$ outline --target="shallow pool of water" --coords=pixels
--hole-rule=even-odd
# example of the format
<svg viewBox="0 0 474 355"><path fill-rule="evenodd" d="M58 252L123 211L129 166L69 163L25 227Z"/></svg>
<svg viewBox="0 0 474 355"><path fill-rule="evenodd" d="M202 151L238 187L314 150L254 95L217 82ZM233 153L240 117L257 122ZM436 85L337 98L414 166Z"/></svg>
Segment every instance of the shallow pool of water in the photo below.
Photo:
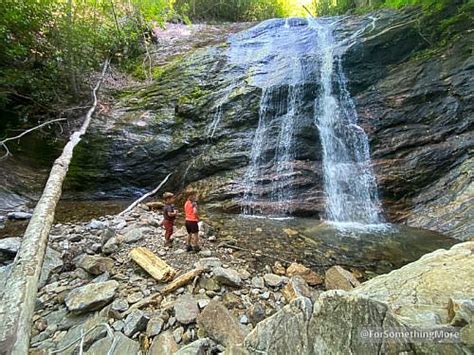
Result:
<svg viewBox="0 0 474 355"><path fill-rule="evenodd" d="M458 242L439 233L400 225L377 225L372 228L355 228L351 225L339 230L333 225L311 218L252 218L239 215L218 213L204 210L202 213L203 219L211 225L217 237L217 243L234 249L234 255L255 264L256 269L279 262L286 263L295 261L322 271L333 265L341 265L361 274L363 278L369 278L377 274L385 273L418 259L422 255L441 248L448 248ZM56 214L56 223L87 221L105 215L112 215L118 213L128 206L131 201L70 201L64 200L59 203ZM0 231L0 237L11 236L22 236L28 221L19 222L8 222L5 228ZM177 222L178 227L185 222L180 217Z"/></svg>
<svg viewBox="0 0 474 355"><path fill-rule="evenodd" d="M310 218L273 219L267 218L252 218L234 215L213 214L208 216L210 220L219 230L220 238L225 243L251 250L254 255L262 255L254 258L256 263L269 263L279 260L288 262L297 261L317 269L325 269L329 266L338 264L355 269L363 273L366 278L393 270L417 259L423 255L440 248L448 248L458 242L439 233L409 227L402 225L388 225L365 229L360 228L339 230L332 225Z"/></svg>

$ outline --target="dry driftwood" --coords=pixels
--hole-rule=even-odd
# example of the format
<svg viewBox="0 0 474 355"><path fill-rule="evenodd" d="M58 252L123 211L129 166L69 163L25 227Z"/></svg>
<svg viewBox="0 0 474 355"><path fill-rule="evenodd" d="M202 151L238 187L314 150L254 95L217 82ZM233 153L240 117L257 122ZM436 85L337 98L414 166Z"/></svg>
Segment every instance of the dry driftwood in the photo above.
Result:
<svg viewBox="0 0 474 355"><path fill-rule="evenodd" d="M36 206L23 238L21 246L8 277L2 296L0 304L0 354L27 354L29 348L31 323L36 299L39 279L49 234L54 218L56 205L62 194L62 185L72 158L74 149L81 140L89 125L98 103L97 93L104 78L110 62L108 57L104 64L101 76L92 92L93 102L80 129L72 134L68 142L63 149L62 153L54 163L42 194Z"/></svg>
<svg viewBox="0 0 474 355"><path fill-rule="evenodd" d="M173 173L169 173L165 178L155 189L150 192L147 193L135 201L126 209L120 213L118 214L121 215L122 215L130 211L135 207L141 202L145 200L147 198L157 193L162 186L166 183L169 178Z"/></svg>
<svg viewBox="0 0 474 355"><path fill-rule="evenodd" d="M161 294L165 295L170 293L177 289L186 285L195 279L195 277L199 276L204 270L200 268L199 268L192 270L178 277L169 284L164 287L160 290Z"/></svg>
<svg viewBox="0 0 474 355"><path fill-rule="evenodd" d="M144 247L138 247L131 250L129 254L132 260L133 260L141 267L146 271L156 280L162 282L170 281L175 277L176 271L164 261L153 253L152 251Z"/></svg>

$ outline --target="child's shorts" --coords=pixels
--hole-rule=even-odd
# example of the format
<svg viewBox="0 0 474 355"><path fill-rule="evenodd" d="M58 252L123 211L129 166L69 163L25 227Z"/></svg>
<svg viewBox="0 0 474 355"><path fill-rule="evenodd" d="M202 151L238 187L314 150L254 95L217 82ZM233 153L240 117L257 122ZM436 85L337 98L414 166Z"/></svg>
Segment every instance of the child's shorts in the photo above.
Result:
<svg viewBox="0 0 474 355"><path fill-rule="evenodd" d="M196 221L186 221L185 224L186 229L189 234L199 233L199 229L198 222Z"/></svg>

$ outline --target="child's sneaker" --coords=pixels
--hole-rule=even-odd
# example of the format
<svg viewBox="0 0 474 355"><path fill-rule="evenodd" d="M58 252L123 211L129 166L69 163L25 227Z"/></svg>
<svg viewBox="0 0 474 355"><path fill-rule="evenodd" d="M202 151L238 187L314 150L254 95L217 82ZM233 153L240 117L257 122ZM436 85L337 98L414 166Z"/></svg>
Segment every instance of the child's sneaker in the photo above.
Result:
<svg viewBox="0 0 474 355"><path fill-rule="evenodd" d="M193 247L193 249L195 253L197 253L202 249L198 246L194 246L196 247Z"/></svg>
<svg viewBox="0 0 474 355"><path fill-rule="evenodd" d="M187 245L186 247L186 251L189 252L191 252L193 249L191 245Z"/></svg>

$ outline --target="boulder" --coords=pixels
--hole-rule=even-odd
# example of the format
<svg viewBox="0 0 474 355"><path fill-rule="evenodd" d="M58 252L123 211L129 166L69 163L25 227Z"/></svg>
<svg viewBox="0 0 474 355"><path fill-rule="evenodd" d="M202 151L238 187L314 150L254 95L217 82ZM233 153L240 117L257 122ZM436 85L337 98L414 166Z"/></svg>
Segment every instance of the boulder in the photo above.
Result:
<svg viewBox="0 0 474 355"><path fill-rule="evenodd" d="M9 237L11 238L6 238L0 239L0 262L4 262L6 261L13 260L21 245L21 238L13 237Z"/></svg>
<svg viewBox="0 0 474 355"><path fill-rule="evenodd" d="M99 221L99 220L94 219L87 225L87 229L92 230L97 230L104 229L108 227L108 223L103 221Z"/></svg>
<svg viewBox="0 0 474 355"><path fill-rule="evenodd" d="M419 323L424 324L429 323L433 325L430 314L435 316L442 325L451 322L453 314L448 306L454 300L471 300L474 293L474 256L474 242L465 242L453 246L450 250L441 249L425 255L418 260L388 274L378 276L356 288L353 293L386 303L398 315L410 319L413 324ZM430 316L425 319L425 315Z"/></svg>
<svg viewBox="0 0 474 355"><path fill-rule="evenodd" d="M130 355L134 355L139 353L140 348L140 344L136 341L130 339L124 335L120 332L115 332L114 335L114 340L113 340L108 336L97 341L85 352L85 355L123 355L125 354ZM114 341L115 341L115 346L112 350L111 348Z"/></svg>
<svg viewBox="0 0 474 355"><path fill-rule="evenodd" d="M142 310L135 310L128 315L124 321L124 326L123 331L126 336L131 337L137 332L145 330L149 319Z"/></svg>
<svg viewBox="0 0 474 355"><path fill-rule="evenodd" d="M336 289L340 289L348 291L359 285L360 283L353 274L341 267L336 265L327 270L325 274L325 286L327 290Z"/></svg>
<svg viewBox="0 0 474 355"><path fill-rule="evenodd" d="M92 275L99 275L105 272L111 272L113 268L114 264L114 260L110 258L106 257L97 256L91 255L85 255L80 257L76 264L78 268L79 267L83 269Z"/></svg>
<svg viewBox="0 0 474 355"><path fill-rule="evenodd" d="M314 286L319 285L323 283L322 277L317 273L308 268L301 264L295 263L293 263L287 268L286 273L288 277L291 277L297 275L301 276L306 282L309 285Z"/></svg>
<svg viewBox="0 0 474 355"><path fill-rule="evenodd" d="M66 333L59 341L56 345L57 349L63 348L82 337L82 334L86 334L83 343L83 348L87 349L96 341L107 336L107 331L106 327L100 324L106 324L108 320L107 318L99 315L91 315L86 320L79 324L70 328ZM79 353L80 343L76 342L77 343L60 353L63 355L70 355Z"/></svg>
<svg viewBox="0 0 474 355"><path fill-rule="evenodd" d="M205 277L201 277L199 281L199 287L204 289L208 291L218 291L220 288L220 286L218 282L213 277L209 277L203 276Z"/></svg>
<svg viewBox="0 0 474 355"><path fill-rule="evenodd" d="M301 276L297 275L292 277L291 277L289 281L281 291L283 296L288 303L299 297L305 297L313 300L313 293L314 291L309 288L305 280Z"/></svg>
<svg viewBox="0 0 474 355"><path fill-rule="evenodd" d="M13 220L26 220L31 219L32 215L32 213L17 211L19 212L11 212L7 214L8 219Z"/></svg>
<svg viewBox="0 0 474 355"><path fill-rule="evenodd" d="M265 274L263 278L264 278L265 283L267 286L277 288L282 286L287 282L288 278L274 274L270 273L266 273L268 274Z"/></svg>
<svg viewBox="0 0 474 355"><path fill-rule="evenodd" d="M242 282L241 278L239 274L236 270L232 269L225 269L221 267L217 267L213 269L213 273L216 280L217 281L221 284L233 287L238 287L240 286Z"/></svg>
<svg viewBox="0 0 474 355"><path fill-rule="evenodd" d="M134 243L142 239L146 233L150 232L150 228L138 228L134 226L133 226L124 234L123 241L126 243Z"/></svg>
<svg viewBox="0 0 474 355"><path fill-rule="evenodd" d="M146 331L146 335L149 337L153 337L157 335L163 330L164 324L164 320L160 317L152 317L149 321L147 325Z"/></svg>
<svg viewBox="0 0 474 355"><path fill-rule="evenodd" d="M253 287L256 288L263 289L265 286L264 280L263 278L259 276L256 276L252 278L251 282Z"/></svg>
<svg viewBox="0 0 474 355"><path fill-rule="evenodd" d="M199 329L205 334L217 342L225 346L229 346L233 344L241 343L245 337L245 333L240 326L239 322L234 318L223 304L217 301L211 301L198 317L197 321Z"/></svg>
<svg viewBox="0 0 474 355"><path fill-rule="evenodd" d="M118 238L117 237L113 237L109 239L108 239L102 247L102 251L105 255L109 255L114 253L118 251L120 246L120 242Z"/></svg>
<svg viewBox="0 0 474 355"><path fill-rule="evenodd" d="M201 258L195 265L196 268L200 268L205 270L206 271L212 271L214 268L223 266L222 265L222 263L219 258L215 257L208 257L204 258Z"/></svg>
<svg viewBox="0 0 474 355"><path fill-rule="evenodd" d="M246 349L252 349L251 353L256 353L260 352L270 354L310 354L311 342L316 339L308 338L307 329L307 323L311 317L312 309L311 301L307 298L302 297L295 300L274 315L258 323L255 329L245 338L244 345Z"/></svg>
<svg viewBox="0 0 474 355"><path fill-rule="evenodd" d="M423 353L464 354L470 352L469 348L472 344L472 319L471 306L474 260L472 256L474 249L474 241L456 245L449 250L438 250L423 257L416 261L386 275L378 276L350 291L332 290L322 293L312 306L310 299L303 297L296 298L281 310L258 324L246 337L242 347L230 347L226 354L256 354L260 353L277 354L329 354L348 353L359 354L386 353L390 354L409 353ZM408 336L386 337L380 335L394 332L419 334L422 329L444 335L443 343L434 339L419 341ZM459 315L455 322L460 328L452 328L452 322Z"/></svg>
<svg viewBox="0 0 474 355"><path fill-rule="evenodd" d="M179 351L174 354L176 355L206 355L210 353L211 342L210 339L206 338L202 338L195 341L181 348Z"/></svg>
<svg viewBox="0 0 474 355"><path fill-rule="evenodd" d="M278 275L283 276L286 274L286 270L284 266L278 261L272 266L272 272Z"/></svg>
<svg viewBox="0 0 474 355"><path fill-rule="evenodd" d="M199 314L199 308L196 300L192 296L188 295L183 295L178 298L174 304L174 308L175 316L178 322L182 324L187 325L195 322L197 317Z"/></svg>
<svg viewBox="0 0 474 355"><path fill-rule="evenodd" d="M118 282L114 280L100 283L92 283L72 290L66 297L65 302L68 310L77 314L96 310L110 303L114 297L119 286Z"/></svg>
<svg viewBox="0 0 474 355"><path fill-rule="evenodd" d="M147 355L172 355L176 353L179 349L178 345L175 341L173 335L170 331L167 331L154 338L153 342L151 346L148 351Z"/></svg>
<svg viewBox="0 0 474 355"><path fill-rule="evenodd" d="M124 312L128 310L129 306L127 299L119 298L113 301L111 305L111 310L113 311L120 312Z"/></svg>
<svg viewBox="0 0 474 355"><path fill-rule="evenodd" d="M41 288L46 285L47 282L51 273L56 271L63 267L63 261L60 253L57 251L49 247L47 247L41 271L38 287Z"/></svg>

